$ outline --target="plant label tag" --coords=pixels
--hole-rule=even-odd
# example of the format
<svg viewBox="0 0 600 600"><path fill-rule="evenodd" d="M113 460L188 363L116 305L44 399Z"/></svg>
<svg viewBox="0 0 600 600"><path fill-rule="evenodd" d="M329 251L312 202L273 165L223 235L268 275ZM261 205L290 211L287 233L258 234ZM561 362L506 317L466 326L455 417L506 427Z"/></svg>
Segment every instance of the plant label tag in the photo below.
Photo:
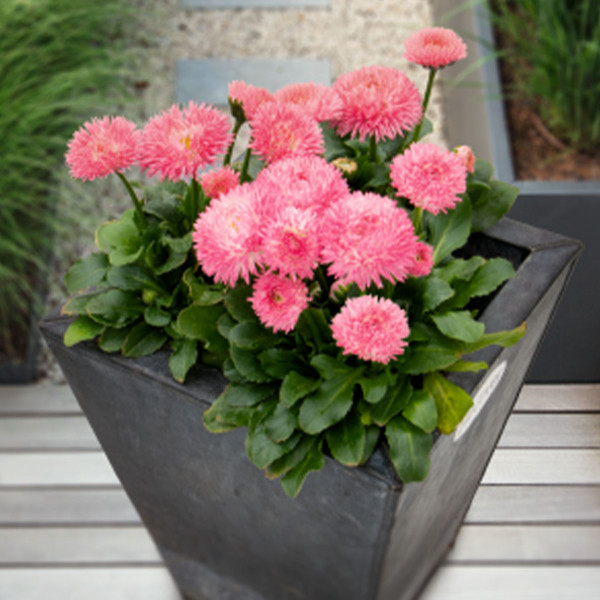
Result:
<svg viewBox="0 0 600 600"><path fill-rule="evenodd" d="M458 441L466 432L477 417L479 413L497 388L503 376L507 366L507 361L503 361L490 372L481 383L477 392L473 397L473 405L462 421L455 430L454 441Z"/></svg>

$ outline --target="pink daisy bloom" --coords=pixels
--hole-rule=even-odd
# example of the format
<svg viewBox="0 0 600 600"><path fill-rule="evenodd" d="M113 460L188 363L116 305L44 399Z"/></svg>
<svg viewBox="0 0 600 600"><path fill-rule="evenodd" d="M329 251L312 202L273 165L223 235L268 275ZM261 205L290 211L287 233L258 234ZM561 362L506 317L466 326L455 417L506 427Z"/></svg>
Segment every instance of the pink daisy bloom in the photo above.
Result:
<svg viewBox="0 0 600 600"><path fill-rule="evenodd" d="M232 138L228 116L220 111L204 104L199 105L190 101L186 109L181 109L176 105L152 118L144 127L141 148L140 166L151 176L159 174L161 180L167 178L174 181L187 177L196 177L198 171L212 164L220 153L224 153Z"/></svg>
<svg viewBox="0 0 600 600"><path fill-rule="evenodd" d="M249 283L250 274L256 274L262 256L258 217L255 211L255 200L252 185L246 184L235 188L211 202L205 211L200 214L194 226L192 237L197 258L204 272L216 280L233 286L240 277Z"/></svg>
<svg viewBox="0 0 600 600"><path fill-rule="evenodd" d="M392 162L390 172L392 184L400 196L406 197L415 206L423 209L435 215L453 208L462 200L457 195L466 192L466 169L462 159L456 154L430 143L414 143L402 154L396 156Z"/></svg>
<svg viewBox="0 0 600 600"><path fill-rule="evenodd" d="M258 188L262 206L261 210L265 219L269 219L273 213L287 206L291 206L304 210L308 210L319 216L333 203L349 194L349 189L346 181L339 170L322 158L317 156L301 156L281 160L269 165L260 172L255 181Z"/></svg>
<svg viewBox="0 0 600 600"><path fill-rule="evenodd" d="M302 156L324 154L324 142L323 135L318 122L301 107L292 103L274 103L260 106L251 122L252 131L252 142L248 145L264 158L267 163L272 163L276 161L293 156Z"/></svg>
<svg viewBox="0 0 600 600"><path fill-rule="evenodd" d="M372 283L382 287L381 279L404 281L412 267L417 250L417 240L411 220L406 211L398 206L392 199L373 193L355 192L331 206L323 218L320 231L323 248L321 256L322 263L330 263L328 273L340 280L343 285L353 282L362 290Z"/></svg>
<svg viewBox="0 0 600 600"><path fill-rule="evenodd" d="M333 336L338 346L342 348L344 354L353 354L364 360L378 362L386 364L395 357L404 353L404 348L409 344L403 339L409 336L410 331L406 314L393 300L379 298L369 295L365 295L349 299L340 312L333 319L331 325Z"/></svg>
<svg viewBox="0 0 600 600"><path fill-rule="evenodd" d="M333 89L341 99L341 106L339 117L331 121L340 135L351 134L352 138L357 135L362 142L368 136L374 136L377 141L386 138L394 138L405 130L410 130L420 121L422 114L422 100L417 88L404 74L392 68L380 66L367 66L343 75L334 82Z"/></svg>
<svg viewBox="0 0 600 600"><path fill-rule="evenodd" d="M333 119L337 116L341 108L341 100L331 88L311 82L305 83L297 83L286 86L275 93L275 100L278 102L290 102L301 106L314 118L319 122L326 121Z"/></svg>
<svg viewBox="0 0 600 600"><path fill-rule="evenodd" d="M280 331L288 333L294 328L302 311L308 306L308 290L305 284L300 280L292 280L286 277L267 272L257 277L250 301L259 319L264 325L272 328L275 332Z"/></svg>
<svg viewBox="0 0 600 600"><path fill-rule="evenodd" d="M216 198L236 187L240 184L240 174L228 166L221 168L203 173L200 179L201 185L206 196L210 198Z"/></svg>
<svg viewBox="0 0 600 600"><path fill-rule="evenodd" d="M433 268L434 263L433 256L433 247L423 242L417 242L417 251L412 265L409 269L409 275L416 277L423 277L429 275Z"/></svg>
<svg viewBox="0 0 600 600"><path fill-rule="evenodd" d="M282 275L289 275L293 277L307 278L312 276L313 270L317 267L321 249L316 218L313 213L292 207L286 207L283 211L279 212L267 228L263 239L264 261L271 269L276 270Z"/></svg>
<svg viewBox="0 0 600 600"><path fill-rule="evenodd" d="M247 120L251 120L255 115L259 107L264 103L273 102L274 100L273 94L264 88L251 85L239 80L236 80L229 83L228 88L228 97L231 102L241 106Z"/></svg>
<svg viewBox="0 0 600 600"><path fill-rule="evenodd" d="M406 59L423 67L436 69L447 66L466 57L467 49L462 39L452 30L441 27L434 27L420 30L412 34L404 43Z"/></svg>
<svg viewBox="0 0 600 600"><path fill-rule="evenodd" d="M473 173L475 170L475 156L472 150L469 146L465 145L454 147L453 152L459 156L462 160L468 173Z"/></svg>
<svg viewBox="0 0 600 600"><path fill-rule="evenodd" d="M86 180L92 180L105 177L111 173L120 172L128 168L138 160L138 146L140 133L136 129L135 124L120 116L112 118L106 116L101 119L96 118L84 124L79 130L75 132L68 146L68 151L66 155L66 162L73 177Z"/></svg>

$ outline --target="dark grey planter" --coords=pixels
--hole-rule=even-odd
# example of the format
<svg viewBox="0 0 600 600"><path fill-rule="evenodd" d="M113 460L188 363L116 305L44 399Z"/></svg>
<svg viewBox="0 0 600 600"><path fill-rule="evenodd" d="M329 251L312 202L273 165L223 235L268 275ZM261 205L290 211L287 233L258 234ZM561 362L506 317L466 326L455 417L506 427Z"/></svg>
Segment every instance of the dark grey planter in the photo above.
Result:
<svg viewBox="0 0 600 600"><path fill-rule="evenodd" d="M204 429L201 416L227 383L220 372L198 366L184 387L171 380L165 352L136 360L100 353L92 342L68 348L61 343L68 319L48 316L41 329L124 487L154 539L184 597L191 600L406 600L416 597L444 555L457 532L517 396L533 356L581 249L577 242L505 219L483 236L485 252L504 255L520 263L516 277L506 284L481 315L489 331L512 328L527 320L529 330L519 344L505 350L490 346L477 357L491 363L487 374L464 374L454 379L474 394L479 411L474 424L460 435L437 437L432 453L432 469L424 483L403 485L398 481L383 449L378 449L365 467L350 469L328 458L323 471L311 474L297 500L286 497L278 481L269 481L244 455L244 430L215 436Z"/></svg>
<svg viewBox="0 0 600 600"><path fill-rule="evenodd" d="M494 54L494 39L486 3L474 7L464 4L462 11L451 13L456 7L454 0L434 0L434 11L439 24L454 29L466 39L469 51L468 59L445 70L442 77L449 83L467 68L473 69L461 86L445 85L443 91L447 141L450 147L461 144L470 145L477 156L490 161L495 166L497 178L512 183L521 189L521 194L508 215L512 218L580 240L585 249L561 306L528 377L528 381L543 383L584 383L600 381L600 320L597 316L597 308L600 304L600 280L598 266L600 255L600 237L597 233L597 224L600 220L600 181L523 181L515 180L498 67Z"/></svg>

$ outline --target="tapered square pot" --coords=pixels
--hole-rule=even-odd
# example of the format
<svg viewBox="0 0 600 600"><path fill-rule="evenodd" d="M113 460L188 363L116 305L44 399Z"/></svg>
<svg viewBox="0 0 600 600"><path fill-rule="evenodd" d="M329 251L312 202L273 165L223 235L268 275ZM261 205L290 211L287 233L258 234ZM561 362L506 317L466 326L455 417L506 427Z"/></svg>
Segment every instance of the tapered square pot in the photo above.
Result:
<svg viewBox="0 0 600 600"><path fill-rule="evenodd" d="M580 251L578 242L505 219L477 240L478 250L489 256L504 255L518 265L517 275L503 287L480 315L489 331L513 328L527 321L527 334L516 346L503 350L489 346L476 357L491 364L488 372L458 376L453 379L474 395L475 406L454 435L437 437L431 454L432 468L425 482L403 485L397 478L383 447L376 450L366 466L350 469L328 458L322 471L311 474L297 499L289 499L277 481L269 481L244 455L244 430L215 436L204 429L201 416L228 383L219 371L197 366L185 386L175 383L169 375L166 352L135 360L102 353L91 342L68 348L61 341L69 320L50 316L41 325L45 336L124 487L139 512L185 598L199 600L408 600L416 597L444 555L457 532L520 389L526 372Z"/></svg>

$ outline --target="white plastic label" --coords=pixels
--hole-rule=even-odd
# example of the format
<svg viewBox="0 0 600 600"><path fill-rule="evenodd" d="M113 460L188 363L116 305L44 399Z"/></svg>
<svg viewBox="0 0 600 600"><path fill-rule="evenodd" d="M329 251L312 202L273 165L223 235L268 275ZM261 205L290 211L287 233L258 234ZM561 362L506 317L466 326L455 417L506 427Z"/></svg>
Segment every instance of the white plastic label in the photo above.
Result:
<svg viewBox="0 0 600 600"><path fill-rule="evenodd" d="M503 361L492 370L487 375L480 385L478 391L473 397L473 405L462 421L455 430L454 441L458 441L464 434L475 420L483 407L497 388L503 376L507 366L507 362Z"/></svg>

